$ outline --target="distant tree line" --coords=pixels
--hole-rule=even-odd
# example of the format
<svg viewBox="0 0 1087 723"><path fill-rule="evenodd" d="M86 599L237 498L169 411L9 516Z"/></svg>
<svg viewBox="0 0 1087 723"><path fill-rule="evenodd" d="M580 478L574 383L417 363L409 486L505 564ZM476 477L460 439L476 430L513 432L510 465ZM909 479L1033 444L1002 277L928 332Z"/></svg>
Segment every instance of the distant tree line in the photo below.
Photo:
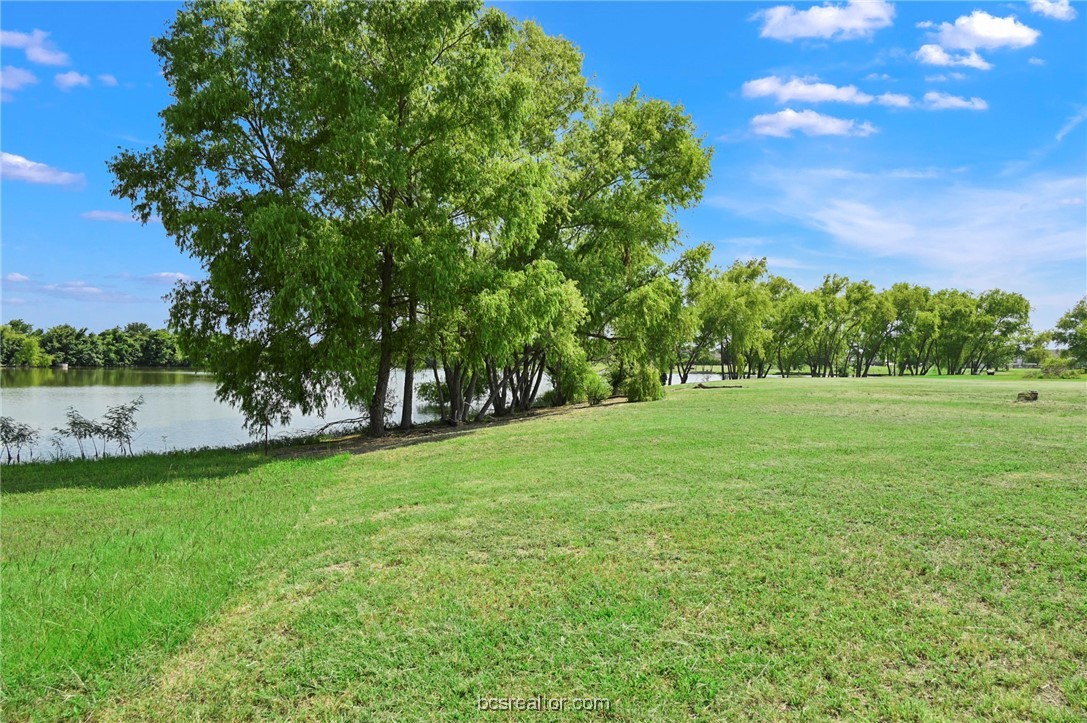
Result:
<svg viewBox="0 0 1087 723"><path fill-rule="evenodd" d="M64 324L44 330L35 328L20 318L0 326L0 365L7 367L25 366L46 367L56 363L64 363L79 367L167 367L188 366L188 361L180 351L176 336L166 329L153 329L145 323L133 323L96 333Z"/></svg>
<svg viewBox="0 0 1087 723"><path fill-rule="evenodd" d="M802 373L820 377L886 375L975 374L1007 365L1017 357L1042 362L1054 343L1062 347L1061 355L1078 367L1087 365L1082 338L1087 309L1083 300L1059 321L1056 329L1036 334L1029 325L1030 303L1022 295L997 289L976 293L953 289L937 290L902 282L880 292L868 281L852 281L844 276L828 275L819 287L806 292L782 277L769 274L764 259L740 262L723 271L690 264L686 274L673 278L671 294L679 300L674 348L661 351L659 369L685 382L692 369L712 357L727 378L763 377L775 370L785 376Z"/></svg>

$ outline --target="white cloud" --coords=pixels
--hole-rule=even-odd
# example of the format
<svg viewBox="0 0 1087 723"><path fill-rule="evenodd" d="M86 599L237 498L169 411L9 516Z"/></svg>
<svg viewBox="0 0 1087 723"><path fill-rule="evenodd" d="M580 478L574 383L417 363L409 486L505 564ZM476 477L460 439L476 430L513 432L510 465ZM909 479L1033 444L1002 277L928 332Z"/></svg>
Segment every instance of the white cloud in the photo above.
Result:
<svg viewBox="0 0 1087 723"><path fill-rule="evenodd" d="M785 109L776 113L755 116L751 121L751 129L755 134L779 137L791 137L795 130L809 136L868 136L877 130L868 122L858 124L855 120L837 118L821 114L811 110L795 111L791 109Z"/></svg>
<svg viewBox="0 0 1087 723"><path fill-rule="evenodd" d="M890 26L895 15L894 5L882 0L850 0L844 5L829 3L800 10L788 5L776 6L757 12L754 17L762 22L761 37L787 41L803 38L815 38L841 40L869 37L877 30Z"/></svg>
<svg viewBox="0 0 1087 723"><path fill-rule="evenodd" d="M1076 16L1076 11L1071 5L1069 0L1030 0L1029 5L1032 12L1054 19L1066 21L1072 21Z"/></svg>
<svg viewBox="0 0 1087 723"><path fill-rule="evenodd" d="M944 73L933 75L925 76L925 82L942 82L957 81L965 79L966 75L960 72L951 72L949 73Z"/></svg>
<svg viewBox="0 0 1087 723"><path fill-rule="evenodd" d="M889 81L894 79L888 74L884 73L869 73L865 78L865 80L872 81Z"/></svg>
<svg viewBox="0 0 1087 723"><path fill-rule="evenodd" d="M947 52L944 48L937 44L926 44L921 46L913 56L923 64L939 66L961 66L984 70L990 70L993 66L973 50L953 55Z"/></svg>
<svg viewBox="0 0 1087 723"><path fill-rule="evenodd" d="M48 40L49 33L36 29L29 33L0 30L0 46L23 49L28 61L40 64L62 66L70 63L67 55L56 48L52 42Z"/></svg>
<svg viewBox="0 0 1087 723"><path fill-rule="evenodd" d="M116 77L111 74L101 74L97 76L100 83L105 86L110 87L116 87L118 84Z"/></svg>
<svg viewBox="0 0 1087 723"><path fill-rule="evenodd" d="M1070 117L1057 133L1055 139L1059 144L1069 133L1087 119L1087 108L1081 108L1078 113Z"/></svg>
<svg viewBox="0 0 1087 723"><path fill-rule="evenodd" d="M970 110L981 111L989 109L986 101L978 97L966 98L949 94L944 92L933 92L929 91L924 96L925 107L932 110Z"/></svg>
<svg viewBox="0 0 1087 723"><path fill-rule="evenodd" d="M874 97L860 91L854 86L838 86L828 83L820 82L814 77L794 78L784 82L779 76L770 76L745 82L741 90L745 97L773 97L780 103L795 101L810 103L825 102L837 102L857 104L869 104Z"/></svg>
<svg viewBox="0 0 1087 723"><path fill-rule="evenodd" d="M1002 18L993 16L984 11L976 10L969 15L961 16L952 24L945 22L936 27L935 36L938 43L944 48L966 50L1009 48L1018 49L1033 45L1041 33L1023 24L1013 15Z"/></svg>
<svg viewBox="0 0 1087 723"><path fill-rule="evenodd" d="M912 104L912 100L908 95L889 93L884 93L876 97L877 104L893 107L910 107Z"/></svg>
<svg viewBox="0 0 1087 723"><path fill-rule="evenodd" d="M104 289L79 280L53 284L44 284L34 290L35 292L53 296L57 296L90 302L103 302L107 303L136 301L136 299L130 295Z"/></svg>
<svg viewBox="0 0 1087 723"><path fill-rule="evenodd" d="M115 303L129 303L143 300L132 295L118 291L110 287L102 287L80 280L67 281L59 283L42 283L34 281L22 274L12 272L3 277L2 282L21 293L72 299L82 302ZM3 300L5 305L15 303L24 304L24 300L16 300L6 293Z"/></svg>
<svg viewBox="0 0 1087 723"><path fill-rule="evenodd" d="M976 10L969 15L960 16L953 24L946 22L936 25L930 22L918 23L918 27L933 29L930 35L935 42L924 44L913 56L924 64L940 66L960 66L986 70L991 69L992 65L977 53L980 48L990 50L1004 48L1021 49L1034 44L1041 33L1023 24L1013 14L1006 17L995 17L984 11ZM962 51L956 54L948 51Z"/></svg>
<svg viewBox="0 0 1087 723"><path fill-rule="evenodd" d="M774 97L780 104L794 101L810 103L827 102L837 102L861 105L873 103L895 107L908 107L911 102L909 96L899 94L887 93L875 96L862 92L853 85L839 86L819 81L814 77L792 78L786 81L777 76L770 76L743 83L742 92L745 97Z"/></svg>
<svg viewBox="0 0 1087 723"><path fill-rule="evenodd" d="M1032 65L1039 66L1045 66L1045 60L1041 58L1036 57L1032 57L1028 59L1028 63Z"/></svg>
<svg viewBox="0 0 1087 723"><path fill-rule="evenodd" d="M36 76L31 72L27 70L9 65L0 69L0 89L7 91L17 91L28 85L34 84L38 82Z"/></svg>
<svg viewBox="0 0 1087 723"><path fill-rule="evenodd" d="M162 285L172 285L179 281L189 281L193 278L186 274L178 272L159 272L140 277L140 279L151 284Z"/></svg>
<svg viewBox="0 0 1087 723"><path fill-rule="evenodd" d="M90 78L86 75L77 72L73 70L55 75L54 79L55 85L63 91L67 91L79 86L90 86Z"/></svg>
<svg viewBox="0 0 1087 723"><path fill-rule="evenodd" d="M92 210L81 214L81 217L87 220L128 223L134 223L139 220L130 214L114 211Z"/></svg>
<svg viewBox="0 0 1087 723"><path fill-rule="evenodd" d="M11 153L4 152L0 154L0 178L25 181L31 183L57 185L69 185L82 184L85 180L83 174L70 173L49 166Z"/></svg>
<svg viewBox="0 0 1087 723"><path fill-rule="evenodd" d="M773 268L790 269L797 270L814 268L809 264L794 258L770 256L766 258L768 267Z"/></svg>
<svg viewBox="0 0 1087 723"><path fill-rule="evenodd" d="M42 290L79 298L83 298L100 296L105 293L103 289L88 284L82 281L72 281L59 284L47 284L42 286Z"/></svg>

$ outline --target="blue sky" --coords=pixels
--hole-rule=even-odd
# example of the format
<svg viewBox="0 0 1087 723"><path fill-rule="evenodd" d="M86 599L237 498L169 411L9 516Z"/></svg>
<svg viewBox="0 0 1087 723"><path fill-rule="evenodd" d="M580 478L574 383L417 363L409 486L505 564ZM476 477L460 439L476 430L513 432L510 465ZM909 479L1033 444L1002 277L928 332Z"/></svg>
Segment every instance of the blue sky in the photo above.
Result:
<svg viewBox="0 0 1087 723"><path fill-rule="evenodd" d="M1035 0L1025 3L863 2L859 3L498 3L502 9L574 41L585 54L585 71L608 99L639 85L643 94L683 104L716 152L704 203L680 216L685 243L712 242L719 265L754 256L768 256L771 270L810 288L829 272L869 279L882 288L898 281L981 290L996 287L1021 292L1033 302L1035 328L1048 328L1087 288L1087 4ZM199 277L200 267L179 251L159 226L131 223L125 204L112 198L105 163L120 147L142 147L158 138L158 112L170 98L149 45L177 10L171 3L4 3L0 9L0 120L3 319L22 317L41 327L66 322L98 330L133 320L163 325L167 311L161 297L179 276Z"/></svg>

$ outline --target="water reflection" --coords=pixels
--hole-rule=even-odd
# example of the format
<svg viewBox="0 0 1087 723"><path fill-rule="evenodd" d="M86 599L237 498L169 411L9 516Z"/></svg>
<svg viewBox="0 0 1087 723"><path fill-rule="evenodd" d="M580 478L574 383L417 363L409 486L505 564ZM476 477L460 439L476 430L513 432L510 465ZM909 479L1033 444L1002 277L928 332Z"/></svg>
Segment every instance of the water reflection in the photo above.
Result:
<svg viewBox="0 0 1087 723"><path fill-rule="evenodd" d="M150 369L128 368L94 369L73 369L65 370L46 368L6 368L1 371L3 388L66 386L143 386L189 384L189 383L204 384L209 382L210 376L204 372L188 369Z"/></svg>

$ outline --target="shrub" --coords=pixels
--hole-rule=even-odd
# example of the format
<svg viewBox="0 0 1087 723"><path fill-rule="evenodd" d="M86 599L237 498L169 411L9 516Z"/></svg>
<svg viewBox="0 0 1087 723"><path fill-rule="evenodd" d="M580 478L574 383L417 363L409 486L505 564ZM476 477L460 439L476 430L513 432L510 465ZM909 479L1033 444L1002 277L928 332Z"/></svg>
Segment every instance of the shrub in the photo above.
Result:
<svg viewBox="0 0 1087 723"><path fill-rule="evenodd" d="M126 453L130 456L133 454L132 445L138 426L134 416L145 401L141 394L139 397L128 403L108 407L101 423L102 433L105 438L116 443L122 455Z"/></svg>
<svg viewBox="0 0 1087 723"><path fill-rule="evenodd" d="M556 407L563 406L569 403L575 403L581 400L576 393L573 398L569 398L562 396L558 389L550 389L539 396L537 403L538 406L551 407Z"/></svg>
<svg viewBox="0 0 1087 723"><path fill-rule="evenodd" d="M646 365L638 365L626 381L625 390L628 401L632 402L651 401L662 399L665 395L665 391L660 379L659 372L653 367Z"/></svg>
<svg viewBox="0 0 1087 723"><path fill-rule="evenodd" d="M95 459L106 456L108 444L113 441L121 454L133 455L132 446L138 427L134 416L144 402L142 395L128 403L109 407L102 420L90 420L70 406L66 412L67 426L54 428L54 432L62 438L71 438L76 442L82 459L86 458L86 442L89 441L93 447ZM100 450L96 438L102 441Z"/></svg>
<svg viewBox="0 0 1087 723"><path fill-rule="evenodd" d="M603 379L594 370L588 370L585 375L585 396L590 406L595 406L611 396L612 390L611 385Z"/></svg>
<svg viewBox="0 0 1087 723"><path fill-rule="evenodd" d="M415 395L417 399L429 405L437 407L440 403L440 397L441 391L437 383L430 381L418 383L415 389Z"/></svg>
<svg viewBox="0 0 1087 723"><path fill-rule="evenodd" d="M1066 357L1051 357L1043 360L1041 374L1044 378L1051 378L1072 379L1079 376L1079 370L1073 369L1071 360Z"/></svg>
<svg viewBox="0 0 1087 723"><path fill-rule="evenodd" d="M0 443L3 447L8 463L21 462L21 453L23 448L29 449L31 462L33 458L33 450L40 438L40 431L27 424L15 422L12 418L7 416L0 418ZM12 449L16 451L12 455Z"/></svg>

